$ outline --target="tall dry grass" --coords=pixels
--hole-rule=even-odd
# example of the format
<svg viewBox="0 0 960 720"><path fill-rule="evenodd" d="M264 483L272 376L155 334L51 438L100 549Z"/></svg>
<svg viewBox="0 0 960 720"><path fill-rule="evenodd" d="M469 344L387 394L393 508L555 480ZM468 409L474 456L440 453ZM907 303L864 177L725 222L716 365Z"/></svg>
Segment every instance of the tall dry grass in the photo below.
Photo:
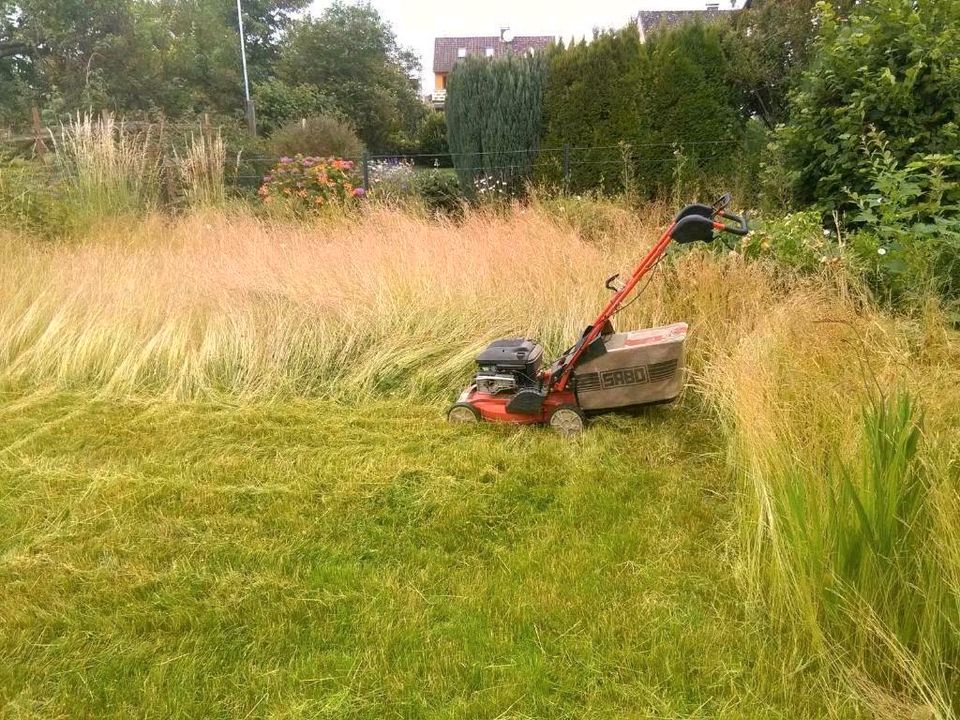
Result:
<svg viewBox="0 0 960 720"><path fill-rule="evenodd" d="M226 200L226 191L224 179L224 170L226 159L226 147L220 130L214 133L204 128L197 134L191 134L189 142L183 153L177 155L176 162L185 199L189 206L195 208L211 208L222 207Z"/></svg>
<svg viewBox="0 0 960 720"><path fill-rule="evenodd" d="M599 301L601 281L611 266L610 258L537 214L512 217L475 216L460 226L428 223L398 212L374 211L357 220L332 221L308 226L261 221L248 216L198 215L179 220L148 219L97 241L52 249L8 244L0 296L0 377L6 384L90 388L107 393L188 397L225 394L246 398L268 398L286 395L342 395L365 391L444 394L463 381L474 352L487 340L508 333L539 335L555 350L578 334Z"/></svg>
<svg viewBox="0 0 960 720"><path fill-rule="evenodd" d="M715 403L730 443L732 462L746 482L741 522L744 533L744 581L774 617L797 634L805 651L834 661L879 716L953 718L960 708L960 494L957 449L960 445L960 400L957 344L945 334L943 318L916 323L889 317L823 289L793 291L767 311L751 332L713 354L702 377L703 392Z"/></svg>

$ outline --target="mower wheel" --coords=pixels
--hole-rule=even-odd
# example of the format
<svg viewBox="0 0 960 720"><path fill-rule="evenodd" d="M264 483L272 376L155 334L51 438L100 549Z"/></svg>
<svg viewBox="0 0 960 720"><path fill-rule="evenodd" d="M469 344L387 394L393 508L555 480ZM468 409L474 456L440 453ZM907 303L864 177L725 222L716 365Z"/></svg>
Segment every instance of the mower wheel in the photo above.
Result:
<svg viewBox="0 0 960 720"><path fill-rule="evenodd" d="M572 438L580 435L584 431L586 424L586 418L583 412L576 405L563 405L553 410L548 419L549 426L565 438Z"/></svg>
<svg viewBox="0 0 960 720"><path fill-rule="evenodd" d="M453 424L474 423L480 422L481 418L479 411L468 403L463 402L459 402L450 407L447 413L447 421Z"/></svg>

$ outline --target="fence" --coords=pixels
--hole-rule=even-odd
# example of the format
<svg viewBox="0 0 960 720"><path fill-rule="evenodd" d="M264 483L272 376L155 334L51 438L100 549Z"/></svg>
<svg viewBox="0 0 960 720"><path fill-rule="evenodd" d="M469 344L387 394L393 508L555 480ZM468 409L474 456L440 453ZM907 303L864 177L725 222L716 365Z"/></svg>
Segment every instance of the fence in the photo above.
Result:
<svg viewBox="0 0 960 720"><path fill-rule="evenodd" d="M571 145L461 153L378 153L346 158L354 162L364 189L370 191L379 180L378 174L385 166L402 165L420 169L435 167L459 167L461 184L488 178L504 178L528 180L566 192L581 192L595 189L631 192L662 191L709 176L732 176L742 172L734 161L745 145L742 140L720 139L685 142L656 142L593 146ZM247 152L229 145L224 180L238 189L254 189L281 157ZM51 128L41 126L39 113L35 110L32 115L33 129L30 133L0 135L0 149L5 144L24 154L43 157L50 151L55 135ZM151 132L162 138L182 137L199 131L207 137L214 132L209 117L204 115L198 123L169 123L123 122L122 127L133 132ZM174 195L173 181L177 171L171 167L172 150L165 145L159 149L166 196Z"/></svg>
<svg viewBox="0 0 960 720"><path fill-rule="evenodd" d="M673 183L681 176L723 169L721 161L728 159L734 162L745 144L739 140L717 140L713 141L643 143L600 146L579 146L571 145L464 153L396 153L374 154L343 158L354 162L365 189L369 190L375 177L374 170L385 165L406 165L418 168L467 168L475 177L524 174L536 180L550 181L559 188L576 191L597 187L630 185L632 180L639 183L654 176L661 178L664 183ZM232 176L240 185L259 180L282 157L261 155L238 158ZM255 172L244 171L252 167L256 168Z"/></svg>

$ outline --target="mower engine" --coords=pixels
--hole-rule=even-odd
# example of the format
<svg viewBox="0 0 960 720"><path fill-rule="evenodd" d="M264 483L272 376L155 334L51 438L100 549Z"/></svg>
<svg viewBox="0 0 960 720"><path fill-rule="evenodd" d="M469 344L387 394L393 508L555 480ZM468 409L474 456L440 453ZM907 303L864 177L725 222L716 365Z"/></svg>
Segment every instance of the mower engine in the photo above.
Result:
<svg viewBox="0 0 960 720"><path fill-rule="evenodd" d="M514 393L521 389L537 385L537 379L543 355L543 349L541 345L532 340L523 338L503 338L493 342L476 357L478 367L475 382L479 392L491 395L497 395L503 393Z"/></svg>

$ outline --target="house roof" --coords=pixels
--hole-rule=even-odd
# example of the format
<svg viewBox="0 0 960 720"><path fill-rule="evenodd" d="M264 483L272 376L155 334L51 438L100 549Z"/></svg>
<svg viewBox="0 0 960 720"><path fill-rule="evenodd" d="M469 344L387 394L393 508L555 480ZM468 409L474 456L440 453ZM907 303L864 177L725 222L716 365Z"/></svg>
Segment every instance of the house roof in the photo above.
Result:
<svg viewBox="0 0 960 720"><path fill-rule="evenodd" d="M715 10L654 11L640 11L637 18L638 24L642 39L648 33L660 27L673 27L698 18L712 20L721 17L726 17L728 13L737 11L715 9ZM744 7L749 7L749 1Z"/></svg>
<svg viewBox="0 0 960 720"><path fill-rule="evenodd" d="M466 56L485 56L487 48L492 48L496 57L500 57L510 52L526 53L531 49L538 52L545 49L556 40L553 36L515 36L511 42L505 42L498 36L478 36L474 37L439 37L435 39L433 69L434 73L449 73L458 59L459 49L466 49Z"/></svg>

